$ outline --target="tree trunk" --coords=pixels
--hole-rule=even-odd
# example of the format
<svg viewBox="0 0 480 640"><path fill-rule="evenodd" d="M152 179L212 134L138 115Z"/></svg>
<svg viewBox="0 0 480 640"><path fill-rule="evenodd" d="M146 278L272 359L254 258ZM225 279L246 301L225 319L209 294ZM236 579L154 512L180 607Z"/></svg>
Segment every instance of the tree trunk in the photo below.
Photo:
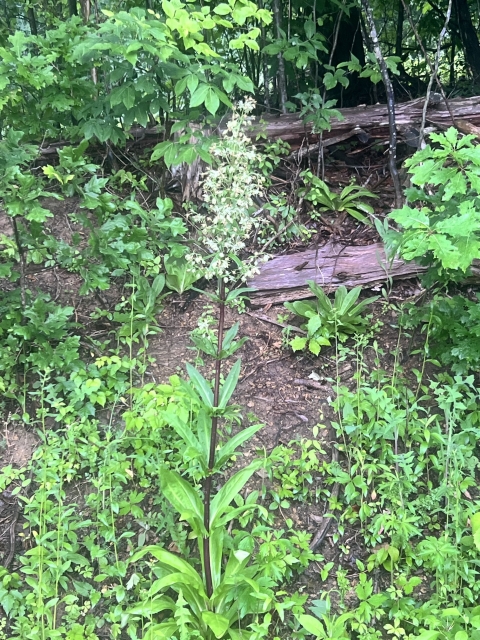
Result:
<svg viewBox="0 0 480 640"><path fill-rule="evenodd" d="M76 0L68 0L68 4L69 14L70 17L76 16L78 15L77 2Z"/></svg>
<svg viewBox="0 0 480 640"><path fill-rule="evenodd" d="M477 33L473 24L467 0L454 0L454 5L460 34L464 48L466 61L471 71L475 81L480 80L480 45Z"/></svg>
<svg viewBox="0 0 480 640"><path fill-rule="evenodd" d="M400 58L402 58L402 53L403 31L403 24L405 17L405 13L404 6L402 0L399 0L398 5L398 12L397 23L396 36L395 55Z"/></svg>
<svg viewBox="0 0 480 640"><path fill-rule="evenodd" d="M373 16L373 12L370 4L368 0L360 0L363 7L366 21L372 42L375 56L379 65L386 94L388 110L389 132L389 158L390 172L394 186L395 192L395 204L396 208L401 208L403 199L401 186L397 168L396 155L397 137L395 115L395 99L392 85L384 58L381 50Z"/></svg>
<svg viewBox="0 0 480 640"><path fill-rule="evenodd" d="M27 10L27 18L28 20L31 33L34 37L38 35L38 31L35 13L33 8L29 7Z"/></svg>
<svg viewBox="0 0 480 640"><path fill-rule="evenodd" d="M278 67L277 74L279 95L280 109L283 114L287 114L287 109L286 104L288 100L286 84L285 65L282 52L278 52ZM277 40L282 40L281 15L281 11L280 0L273 0L273 9L275 26L276 36Z"/></svg>

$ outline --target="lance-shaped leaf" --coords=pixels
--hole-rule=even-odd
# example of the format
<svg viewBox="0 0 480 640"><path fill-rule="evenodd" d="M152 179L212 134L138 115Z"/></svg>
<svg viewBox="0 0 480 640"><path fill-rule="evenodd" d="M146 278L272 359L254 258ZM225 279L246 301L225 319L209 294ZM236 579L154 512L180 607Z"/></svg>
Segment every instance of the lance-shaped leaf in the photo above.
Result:
<svg viewBox="0 0 480 640"><path fill-rule="evenodd" d="M200 396L202 400L208 408L213 408L213 392L210 386L207 381L197 370L197 369L188 363L187 362L186 367L188 374L195 389Z"/></svg>
<svg viewBox="0 0 480 640"><path fill-rule="evenodd" d="M258 470L263 464L263 460L257 459L245 468L241 470L229 479L212 500L210 514L210 529L214 529L218 521L229 507L233 499L242 489L256 470Z"/></svg>
<svg viewBox="0 0 480 640"><path fill-rule="evenodd" d="M233 393L237 384L240 373L241 367L241 360L239 358L233 366L220 390L219 407L221 409L225 409L229 400Z"/></svg>
<svg viewBox="0 0 480 640"><path fill-rule="evenodd" d="M203 506L197 493L193 487L177 473L163 467L160 471L160 480L163 493L167 499L182 517L189 523L196 535L200 537L206 533L203 523Z"/></svg>
<svg viewBox="0 0 480 640"><path fill-rule="evenodd" d="M262 424L256 424L244 429L234 436L217 451L215 465L215 470L219 470L226 461L228 461L237 448L249 439L265 425Z"/></svg>

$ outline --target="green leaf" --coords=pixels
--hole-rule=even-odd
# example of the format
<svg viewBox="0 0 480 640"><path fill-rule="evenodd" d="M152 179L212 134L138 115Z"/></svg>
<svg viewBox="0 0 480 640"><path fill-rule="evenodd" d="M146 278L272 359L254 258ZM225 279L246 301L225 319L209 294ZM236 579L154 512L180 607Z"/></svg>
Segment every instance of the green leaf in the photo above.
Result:
<svg viewBox="0 0 480 640"><path fill-rule="evenodd" d="M215 467L218 471L226 461L228 461L237 448L252 437L256 432L263 428L264 424L257 424L244 429L234 436L217 451L216 456Z"/></svg>
<svg viewBox="0 0 480 640"><path fill-rule="evenodd" d="M304 614L297 617L298 620L302 626L309 633L319 638L327 638L323 624L318 619L313 616L306 614Z"/></svg>
<svg viewBox="0 0 480 640"><path fill-rule="evenodd" d="M307 328L309 335L314 335L322 325L322 318L317 314L309 318L307 325Z"/></svg>
<svg viewBox="0 0 480 640"><path fill-rule="evenodd" d="M119 104L123 103L127 109L131 109L135 104L135 94L136 96L135 88L130 84L124 84L123 86L117 87L113 89L110 95L110 102L111 106L115 106Z"/></svg>
<svg viewBox="0 0 480 640"><path fill-rule="evenodd" d="M169 622L163 622L160 624L156 624L149 626L145 633L144 637L143 635L144 640L171 640L178 629L178 625L177 621Z"/></svg>
<svg viewBox="0 0 480 640"><path fill-rule="evenodd" d="M209 458L210 446L211 429L212 419L203 408L198 413L196 421L197 423L197 428L198 438L202 452L207 462Z"/></svg>
<svg viewBox="0 0 480 640"><path fill-rule="evenodd" d="M210 87L207 92L205 98L205 105L208 111L213 115L215 115L219 107L220 101L218 96L214 88Z"/></svg>
<svg viewBox="0 0 480 640"><path fill-rule="evenodd" d="M290 345L295 352L298 351L305 349L307 342L307 338L305 337L296 336L295 338L290 341Z"/></svg>
<svg viewBox="0 0 480 640"><path fill-rule="evenodd" d="M238 359L233 366L220 390L219 405L219 409L225 409L229 400L231 397L236 387L240 373L241 369L241 359Z"/></svg>
<svg viewBox="0 0 480 640"><path fill-rule="evenodd" d="M200 536L206 533L203 524L203 506L197 493L187 481L182 478L179 474L164 467L160 468L160 480L163 493L167 499L177 511L190 525L196 534Z"/></svg>
<svg viewBox="0 0 480 640"><path fill-rule="evenodd" d="M142 601L142 602L128 609L127 613L130 615L140 615L145 617L149 617L164 610L169 609L173 611L175 610L175 602L171 598L165 597L160 597Z"/></svg>
<svg viewBox="0 0 480 640"><path fill-rule="evenodd" d="M197 88L191 97L190 102L190 107L192 108L200 105L204 103L208 92L211 88L206 84L202 82Z"/></svg>
<svg viewBox="0 0 480 640"><path fill-rule="evenodd" d="M158 560L161 565L170 569L174 569L178 572L180 572L189 576L193 579L197 579L200 585L202 582L195 569L186 561L177 555L170 552L158 545L147 545L134 554L129 560L130 564L134 563L141 559L147 554L151 554Z"/></svg>
<svg viewBox="0 0 480 640"><path fill-rule="evenodd" d="M214 498L211 503L210 518L210 528L215 529L216 521L220 519L229 506L233 499L243 488L255 471L257 471L263 464L263 460L257 458L248 466L238 472L227 481Z"/></svg>
<svg viewBox="0 0 480 640"><path fill-rule="evenodd" d="M227 631L230 625L229 619L217 613L210 611L203 611L201 615L203 620L212 631L217 639L219 639L223 637Z"/></svg>
<svg viewBox="0 0 480 640"><path fill-rule="evenodd" d="M203 401L208 408L213 408L213 392L210 386L205 378L198 372L196 368L189 363L187 363L186 366L187 372L193 384L194 389L198 392Z"/></svg>
<svg viewBox="0 0 480 640"><path fill-rule="evenodd" d="M189 425L183 422L173 410L165 412L164 416L169 426L171 426L182 439L186 445L198 453L204 468L207 469L208 452L205 456L205 451Z"/></svg>
<svg viewBox="0 0 480 640"><path fill-rule="evenodd" d="M472 530L474 544L476 548L480 551L480 512L477 512L470 517L470 519Z"/></svg>
<svg viewBox="0 0 480 640"><path fill-rule="evenodd" d="M230 14L232 10L231 8L228 4L224 3L220 3L220 4L213 8L214 13L218 15L226 15Z"/></svg>

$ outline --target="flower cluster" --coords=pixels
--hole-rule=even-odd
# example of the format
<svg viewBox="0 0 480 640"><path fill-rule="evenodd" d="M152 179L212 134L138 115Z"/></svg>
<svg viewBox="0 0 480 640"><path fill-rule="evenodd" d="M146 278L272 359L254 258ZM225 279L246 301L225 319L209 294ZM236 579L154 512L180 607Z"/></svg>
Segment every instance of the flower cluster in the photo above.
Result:
<svg viewBox="0 0 480 640"><path fill-rule="evenodd" d="M244 132L252 119L250 115L255 105L253 99L248 98L237 105L220 141L213 145L210 151L215 160L213 166L207 171L203 186L204 208L199 212L191 214L190 218L197 228L197 243L201 249L186 256L192 267L207 278L220 277L231 282L241 279L245 280L257 272L258 255L252 255L241 260L238 257L244 253L248 239L262 224L261 219L251 216L256 208L254 198L264 192L264 179L255 168L257 161L257 151Z"/></svg>

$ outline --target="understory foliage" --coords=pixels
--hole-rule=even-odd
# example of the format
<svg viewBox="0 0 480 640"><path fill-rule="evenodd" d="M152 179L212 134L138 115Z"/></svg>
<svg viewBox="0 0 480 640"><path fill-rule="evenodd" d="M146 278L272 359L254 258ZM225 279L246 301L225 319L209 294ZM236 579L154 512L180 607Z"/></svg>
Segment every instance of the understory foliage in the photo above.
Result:
<svg viewBox="0 0 480 640"><path fill-rule="evenodd" d="M36 433L37 447L24 466L6 463L0 471L0 517L18 518L0 534L13 554L0 567L0 640L206 640L401 639L410 640L480 640L479 310L477 293L452 286L471 274L479 257L480 153L475 136L461 136L454 128L430 135L429 144L406 161L412 186L406 190L406 204L381 224L370 205L375 196L358 182L336 192L324 179L322 136L341 115L339 102L361 95L377 103L381 74L378 60L366 47L362 16L356 4L234 1L200 4L175 0L117 3L6 3L0 17L0 404L3 423L0 446L16 428ZM395 307L384 290L383 303L341 285L333 296L311 280L312 300L285 304L300 325L291 344L325 394L328 412L305 438L277 441L272 450L253 450L264 425L233 402L242 370L240 321L225 327L226 307L242 309L249 289L243 286L270 248L317 235L326 214L363 226L373 217L390 253L426 266L424 297ZM387 68L402 86L421 85L431 64L416 51L418 34L433 47L447 6L442 0L436 7L374 4ZM210 300L191 338L198 357L161 385L152 376L151 338L162 341L162 312L173 293L186 305L193 285ZM474 39L478 18L466 0L456 1L454 26L439 60L438 78L453 85L460 74L472 75L455 89L461 91L480 77ZM318 146L316 161L283 142L265 140L261 110L296 111ZM181 206L178 195L182 163L200 163L200 197ZM386 325L399 336L390 353L378 345L375 331ZM286 157L295 159L294 180L282 173ZM313 540L304 513L323 535Z"/></svg>

